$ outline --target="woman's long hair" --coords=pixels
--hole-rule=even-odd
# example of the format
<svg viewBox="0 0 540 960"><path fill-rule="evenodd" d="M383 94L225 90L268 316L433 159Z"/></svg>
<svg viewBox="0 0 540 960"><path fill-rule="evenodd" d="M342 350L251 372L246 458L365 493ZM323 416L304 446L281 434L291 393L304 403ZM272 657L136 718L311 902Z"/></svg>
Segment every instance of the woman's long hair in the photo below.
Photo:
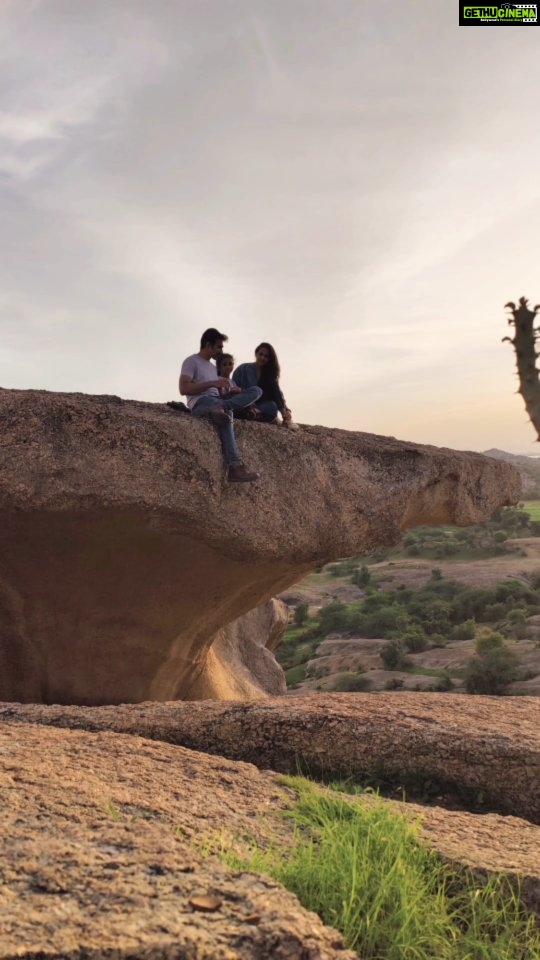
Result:
<svg viewBox="0 0 540 960"><path fill-rule="evenodd" d="M255 348L255 355L260 349L265 349L269 356L268 362L261 368L259 380L262 384L270 384L278 382L280 377L280 367L277 355L272 345L266 342L262 342Z"/></svg>

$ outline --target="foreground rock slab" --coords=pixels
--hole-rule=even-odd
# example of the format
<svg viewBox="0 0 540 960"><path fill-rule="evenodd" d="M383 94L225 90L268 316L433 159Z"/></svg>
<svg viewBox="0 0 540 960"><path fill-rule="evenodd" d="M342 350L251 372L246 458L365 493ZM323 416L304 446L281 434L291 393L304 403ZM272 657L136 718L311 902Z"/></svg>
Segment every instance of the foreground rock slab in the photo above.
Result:
<svg viewBox="0 0 540 960"><path fill-rule="evenodd" d="M57 729L25 724L0 724L0 959L46 957L51 960L172 958L176 960L307 960L353 960L337 933L323 926L318 917L302 909L295 897L265 876L230 870L200 851L223 837L266 844L271 839L286 850L291 843L291 822L281 812L292 804L294 795L271 771L260 771L254 766L128 735ZM517 819L413 808L408 812L422 815L421 833L445 858L483 872L504 872L524 879L526 899L533 908L540 892L538 828ZM209 912L197 910L200 898L211 898ZM404 804L390 804L402 813Z"/></svg>
<svg viewBox="0 0 540 960"><path fill-rule="evenodd" d="M521 488L519 474L511 465L481 456L322 427L305 427L297 433L252 423L238 424L239 443L249 465L262 473L256 485L226 484L218 436L213 426L159 405L77 394L0 390L0 429L3 455L0 464L0 698L9 700L92 704L238 696L227 677L235 669L222 656L209 656L218 631L329 560L397 542L402 530L421 524L472 524L487 518L498 506L518 502Z"/></svg>
<svg viewBox="0 0 540 960"><path fill-rule="evenodd" d="M94 708L29 705L0 705L0 721L130 733L256 764L260 768L296 774L300 768L317 777L336 778L353 777L374 782L385 782L417 792L449 789L460 796L466 808L481 800L481 807L540 823L540 700L532 697L468 697L450 694L394 693L372 694L323 694L273 699L255 703L190 703L144 704Z"/></svg>
<svg viewBox="0 0 540 960"><path fill-rule="evenodd" d="M268 809L273 810L277 835L281 827L275 812L284 807L288 792L251 767L136 738L24 727L0 729L0 814L1 830L0 958L46 957L50 960L160 957L177 960L305 960L353 960L354 954L344 949L342 937L300 906L296 898L270 879L254 874L234 872L198 852L197 843L218 836L224 826L232 832L252 836L262 833L259 817Z"/></svg>

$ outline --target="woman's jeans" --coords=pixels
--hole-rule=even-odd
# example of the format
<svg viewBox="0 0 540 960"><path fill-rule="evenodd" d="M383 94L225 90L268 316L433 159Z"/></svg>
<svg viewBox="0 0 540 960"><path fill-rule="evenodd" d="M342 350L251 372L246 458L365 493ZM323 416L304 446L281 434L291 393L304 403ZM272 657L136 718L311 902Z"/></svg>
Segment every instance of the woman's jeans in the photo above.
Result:
<svg viewBox="0 0 540 960"><path fill-rule="evenodd" d="M210 395L201 396L192 408L192 415L202 417L207 416L212 407L222 407L229 415L229 423L222 425L216 425L219 433L226 465L231 466L241 464L242 458L237 447L233 423L233 411L242 409L256 402L262 394L262 390L258 387L254 386L240 392L221 397Z"/></svg>
<svg viewBox="0 0 540 960"><path fill-rule="evenodd" d="M278 415L278 408L276 403L271 400L261 401L257 402L257 407L262 415L258 418L260 422L273 423L276 419Z"/></svg>

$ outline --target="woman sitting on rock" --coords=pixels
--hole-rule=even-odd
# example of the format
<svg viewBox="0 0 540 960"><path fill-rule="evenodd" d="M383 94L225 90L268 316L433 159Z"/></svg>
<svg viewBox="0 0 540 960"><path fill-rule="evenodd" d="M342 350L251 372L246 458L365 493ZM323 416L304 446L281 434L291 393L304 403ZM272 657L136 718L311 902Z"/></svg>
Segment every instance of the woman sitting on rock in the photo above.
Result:
<svg viewBox="0 0 540 960"><path fill-rule="evenodd" d="M279 423L278 414L282 416L283 424L291 429L299 429L292 419L292 413L286 405L285 399L279 385L280 371L279 362L275 351L271 344L264 342L255 348L255 362L242 364L235 369L232 380L243 390L249 387L258 386L263 390L262 395L253 409L257 421L269 423Z"/></svg>

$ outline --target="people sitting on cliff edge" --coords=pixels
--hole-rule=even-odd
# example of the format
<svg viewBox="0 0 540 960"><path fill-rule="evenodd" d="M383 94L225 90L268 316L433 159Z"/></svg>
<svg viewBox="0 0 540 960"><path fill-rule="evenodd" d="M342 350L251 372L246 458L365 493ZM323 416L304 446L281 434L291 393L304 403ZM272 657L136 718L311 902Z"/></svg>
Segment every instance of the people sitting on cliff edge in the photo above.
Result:
<svg viewBox="0 0 540 960"><path fill-rule="evenodd" d="M255 411L256 419L262 422L271 423L278 423L280 414L284 425L293 430L298 429L298 425L292 421L292 412L287 406L279 384L280 372L280 366L275 350L271 344L262 341L255 349L255 362L242 364L235 369L233 375L233 382L244 390L257 386L262 391L260 399L256 401Z"/></svg>
<svg viewBox="0 0 540 960"><path fill-rule="evenodd" d="M225 377L218 376L216 366L211 361L216 359L223 351L223 345L228 336L211 327L202 334L199 353L189 356L182 364L179 382L180 393L185 396L192 415L209 419L218 429L230 482L253 482L260 478L258 473L248 471L243 462L237 446L233 423L233 411L248 407L257 401L263 392L255 383L242 390Z"/></svg>

